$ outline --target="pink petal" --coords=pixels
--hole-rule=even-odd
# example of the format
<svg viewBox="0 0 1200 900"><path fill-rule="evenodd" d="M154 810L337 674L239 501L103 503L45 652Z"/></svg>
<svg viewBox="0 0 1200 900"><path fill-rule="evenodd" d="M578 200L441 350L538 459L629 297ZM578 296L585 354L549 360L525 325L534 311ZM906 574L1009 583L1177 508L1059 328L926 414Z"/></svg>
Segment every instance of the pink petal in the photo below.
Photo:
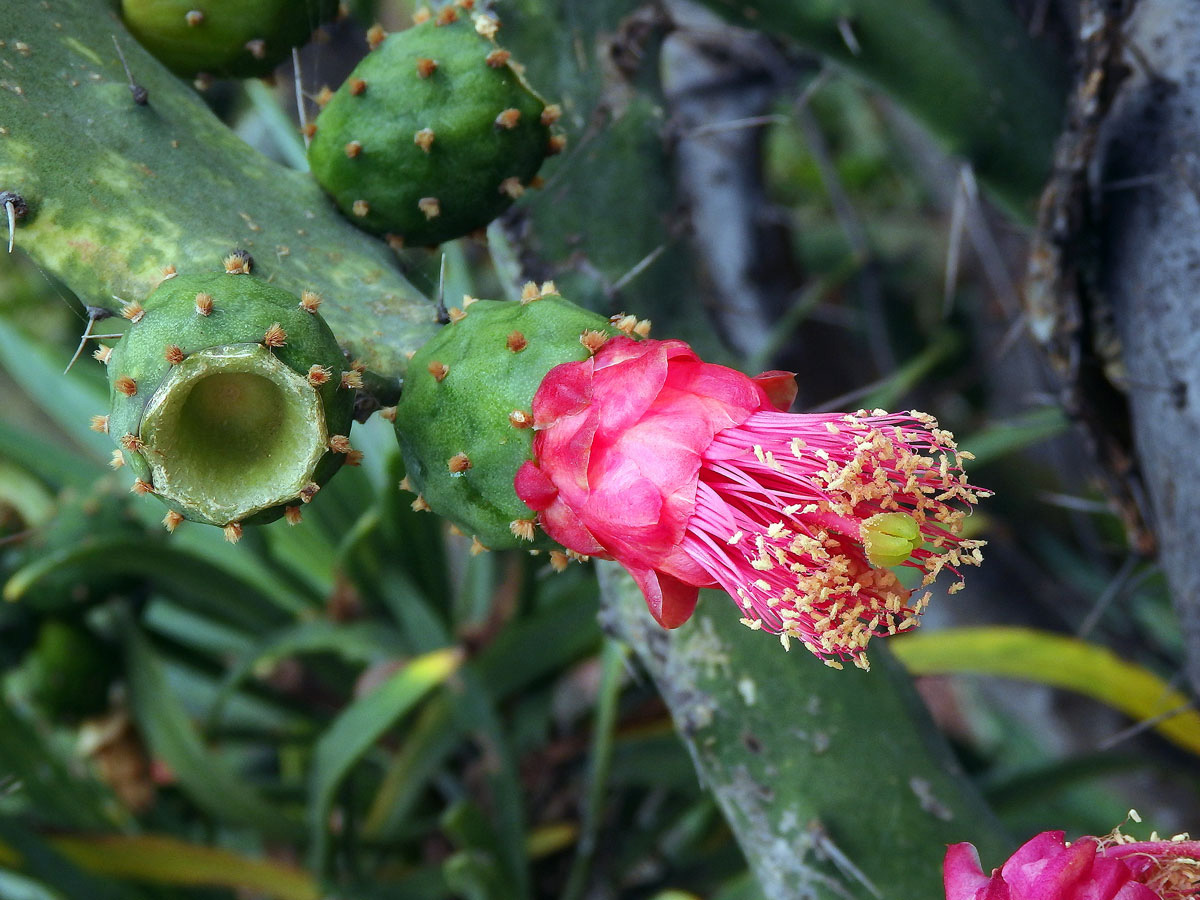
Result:
<svg viewBox="0 0 1200 900"><path fill-rule="evenodd" d="M585 555L608 559L612 557L596 539L572 508L557 498L550 507L538 515L539 522L550 537L566 548Z"/></svg>
<svg viewBox="0 0 1200 900"><path fill-rule="evenodd" d="M1063 832L1044 832L1022 846L1002 868L1001 873L1017 900L1075 900L1075 891L1089 878L1095 858L1097 844L1092 840L1082 839L1062 850Z"/></svg>
<svg viewBox="0 0 1200 900"><path fill-rule="evenodd" d="M560 418L578 413L590 403L592 398L592 358L579 362L563 363L551 369L543 379L533 398L534 427L541 429L554 425Z"/></svg>
<svg viewBox="0 0 1200 900"><path fill-rule="evenodd" d="M764 392L771 403L781 412L787 412L791 407L796 397L798 389L794 373L777 370L770 370L762 373L752 379Z"/></svg>
<svg viewBox="0 0 1200 900"><path fill-rule="evenodd" d="M642 590L650 613L662 627L670 629L679 627L691 617L698 599L698 588L687 584L669 575L651 570L641 570L627 569Z"/></svg>
<svg viewBox="0 0 1200 900"><path fill-rule="evenodd" d="M651 406L667 378L667 357L661 345L655 342L642 342L634 345L643 352L614 364L604 366L595 376L593 392L599 407L599 424L597 433L601 440L611 440L640 419Z"/></svg>
<svg viewBox="0 0 1200 900"><path fill-rule="evenodd" d="M558 491L552 482L532 460L526 460L519 469L514 479L514 488L518 497L532 509L536 511L541 511L547 509L557 497Z"/></svg>
<svg viewBox="0 0 1200 900"><path fill-rule="evenodd" d="M944 860L943 869L943 879L947 900L1008 900L1007 889L991 898L986 891L993 880L1003 886L999 878L990 878L983 873L977 850L971 843L959 843L948 846Z"/></svg>

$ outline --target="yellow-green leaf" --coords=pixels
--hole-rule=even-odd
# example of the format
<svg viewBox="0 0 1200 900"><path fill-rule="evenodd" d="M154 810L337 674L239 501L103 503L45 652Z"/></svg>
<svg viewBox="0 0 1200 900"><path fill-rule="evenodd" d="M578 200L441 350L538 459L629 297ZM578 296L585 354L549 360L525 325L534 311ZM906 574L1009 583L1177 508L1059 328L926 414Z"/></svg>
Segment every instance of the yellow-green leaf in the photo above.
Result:
<svg viewBox="0 0 1200 900"><path fill-rule="evenodd" d="M1167 739L1193 753L1200 754L1200 714L1190 707L1188 698L1144 667L1122 659L1107 648L1068 636L1028 628L1010 627L980 627L921 632L889 640L889 647L913 675L972 673L1026 680L1079 692L1122 712L1139 722L1163 717L1152 726Z"/></svg>
<svg viewBox="0 0 1200 900"><path fill-rule="evenodd" d="M246 857L226 850L191 844L166 835L105 836L65 836L53 838L49 842L54 849L81 869L93 874L135 881L198 887L218 887L251 892L276 900L318 900L320 893L317 885L308 873L288 865ZM20 861L20 854L0 842L0 865L16 867Z"/></svg>

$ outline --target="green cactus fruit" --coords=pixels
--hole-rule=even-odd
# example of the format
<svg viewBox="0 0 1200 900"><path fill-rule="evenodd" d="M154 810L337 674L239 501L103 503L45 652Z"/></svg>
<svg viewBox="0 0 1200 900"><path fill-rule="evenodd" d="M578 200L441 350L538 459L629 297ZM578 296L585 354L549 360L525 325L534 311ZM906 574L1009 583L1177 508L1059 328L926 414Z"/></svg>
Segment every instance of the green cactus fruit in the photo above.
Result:
<svg viewBox="0 0 1200 900"><path fill-rule="evenodd" d="M100 575L83 565L70 563L70 558L106 539L123 537L146 543L150 537L131 510L128 492L122 489L115 478L102 478L83 493L70 487L60 493L50 516L32 529L27 537L14 545L9 559L10 577L5 579L0 606L18 606L42 615L78 611L113 596L126 595L137 589L138 579L122 575Z"/></svg>
<svg viewBox="0 0 1200 900"><path fill-rule="evenodd" d="M121 311L132 325L107 357L112 412L96 424L111 435L135 477L134 492L155 494L172 509L163 520L169 531L184 518L224 527L231 542L241 535L241 525L268 522L287 512L290 523L298 521L302 502L307 503L345 460L357 461L347 439L360 372L347 364L330 329L316 311L321 299L307 290L301 298L246 274L233 274L248 257L234 253L226 261L227 273L177 275L166 280L142 303L130 303Z"/></svg>
<svg viewBox="0 0 1200 900"><path fill-rule="evenodd" d="M551 136L550 125L557 119L558 107L545 105L491 37L497 21L488 15L475 16L475 24L454 6L447 6L434 18L381 40L327 103L318 118L308 155L313 174L346 215L362 228L411 245L433 245L480 229L507 208L536 174L545 156L561 147L561 138Z"/></svg>
<svg viewBox="0 0 1200 900"><path fill-rule="evenodd" d="M81 624L63 619L51 618L42 622L34 645L22 665L22 671L31 700L49 716L56 719L76 720L101 713L107 708L110 686L119 673L118 661L121 656L102 639Z"/></svg>
<svg viewBox="0 0 1200 900"><path fill-rule="evenodd" d="M534 513L516 495L512 482L521 463L532 456L532 397L548 371L560 363L583 360L610 335L619 333L609 320L574 305L558 296L548 283L541 291L529 284L523 301L475 301L413 356L396 414L395 426L406 469L407 486L419 495L414 508L430 509L446 517L487 549L558 547L554 542L533 528Z"/></svg>
<svg viewBox="0 0 1200 900"><path fill-rule="evenodd" d="M121 0L122 14L128 28L143 45L170 69L180 76L191 77L202 73L222 77L248 77L265 76L288 57L293 47L306 43L313 31L337 12L338 0Z"/></svg>

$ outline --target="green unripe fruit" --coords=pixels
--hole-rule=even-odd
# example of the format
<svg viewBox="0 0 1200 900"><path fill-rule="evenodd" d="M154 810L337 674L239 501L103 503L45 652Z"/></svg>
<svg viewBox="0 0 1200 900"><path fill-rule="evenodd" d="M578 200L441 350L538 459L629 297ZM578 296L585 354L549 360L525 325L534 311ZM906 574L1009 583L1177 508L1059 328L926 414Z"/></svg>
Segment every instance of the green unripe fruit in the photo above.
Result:
<svg viewBox="0 0 1200 900"><path fill-rule="evenodd" d="M107 359L112 412L100 426L112 436L135 477L134 492L156 494L174 510L163 521L170 530L183 518L227 527L227 536L236 541L239 525L269 521L309 500L346 459L358 372L350 371L331 331L315 310L320 299L307 291L302 298L245 274L178 275L163 282L143 304L128 304L122 312L133 323Z"/></svg>
<svg viewBox="0 0 1200 900"><path fill-rule="evenodd" d="M532 529L533 511L517 497L512 483L519 466L532 455L532 398L547 372L557 364L586 359L593 348L618 331L605 318L576 306L553 294L546 293L530 302L480 301L471 304L464 317L444 328L418 352L411 362L394 423L406 468L408 484L432 510L444 516L488 548L555 547L555 543Z"/></svg>
<svg viewBox="0 0 1200 900"><path fill-rule="evenodd" d="M256 77L266 75L288 57L292 48L306 43L315 28L335 14L338 6L337 0L122 0L122 14L128 28L147 49L179 76L191 77L201 73L225 77Z"/></svg>
<svg viewBox="0 0 1200 900"><path fill-rule="evenodd" d="M74 720L101 713L107 708L109 689L119 670L117 661L120 657L97 636L81 625L58 619L47 619L40 627L36 641L23 666L31 699L51 717Z"/></svg>
<svg viewBox="0 0 1200 900"><path fill-rule="evenodd" d="M552 146L549 124L556 116L510 64L507 55L453 7L446 7L437 18L385 38L356 68L318 116L308 156L314 177L358 226L375 233L386 233L411 245L432 245L478 230L505 210L534 176ZM481 15L483 32L491 32L494 20Z"/></svg>

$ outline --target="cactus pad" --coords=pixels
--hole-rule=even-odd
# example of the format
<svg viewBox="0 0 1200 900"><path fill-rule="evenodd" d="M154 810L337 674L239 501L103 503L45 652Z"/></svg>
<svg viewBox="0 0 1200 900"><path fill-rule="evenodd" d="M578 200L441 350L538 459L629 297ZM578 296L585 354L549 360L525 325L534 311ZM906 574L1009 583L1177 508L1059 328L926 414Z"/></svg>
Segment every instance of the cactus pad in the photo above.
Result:
<svg viewBox="0 0 1200 900"><path fill-rule="evenodd" d="M393 235L412 245L431 245L467 234L489 223L519 196L554 146L549 125L556 117L556 107L547 107L488 36L495 21L483 15L479 29L453 7L446 7L436 18L385 38L357 67L320 113L308 155L314 176L353 221L368 231Z"/></svg>
<svg viewBox="0 0 1200 900"><path fill-rule="evenodd" d="M289 55L291 48L305 43L315 28L337 11L338 0L162 0L122 0L122 14L129 29L147 49L178 75L189 77L202 73L215 76L250 77L267 75Z"/></svg>
<svg viewBox="0 0 1200 900"><path fill-rule="evenodd" d="M532 397L548 370L561 363L586 359L590 352L583 342L585 337L619 333L606 319L577 307L548 291L526 290L532 302L480 301L471 304L465 315L446 327L417 353L410 365L395 422L410 488L419 494L418 509L427 507L446 517L489 549L558 546L532 529L533 512L516 495L512 482L521 463L532 455Z"/></svg>
<svg viewBox="0 0 1200 900"><path fill-rule="evenodd" d="M320 299L306 292L303 298L244 274L179 275L164 281L143 304L129 303L122 312L133 324L107 358L112 412L99 426L111 435L134 476L134 491L156 494L173 509L164 522L170 529L183 518L226 527L227 538L236 539L241 524L269 521L307 501L348 457L348 435L359 373L348 367L329 328L315 311Z"/></svg>

